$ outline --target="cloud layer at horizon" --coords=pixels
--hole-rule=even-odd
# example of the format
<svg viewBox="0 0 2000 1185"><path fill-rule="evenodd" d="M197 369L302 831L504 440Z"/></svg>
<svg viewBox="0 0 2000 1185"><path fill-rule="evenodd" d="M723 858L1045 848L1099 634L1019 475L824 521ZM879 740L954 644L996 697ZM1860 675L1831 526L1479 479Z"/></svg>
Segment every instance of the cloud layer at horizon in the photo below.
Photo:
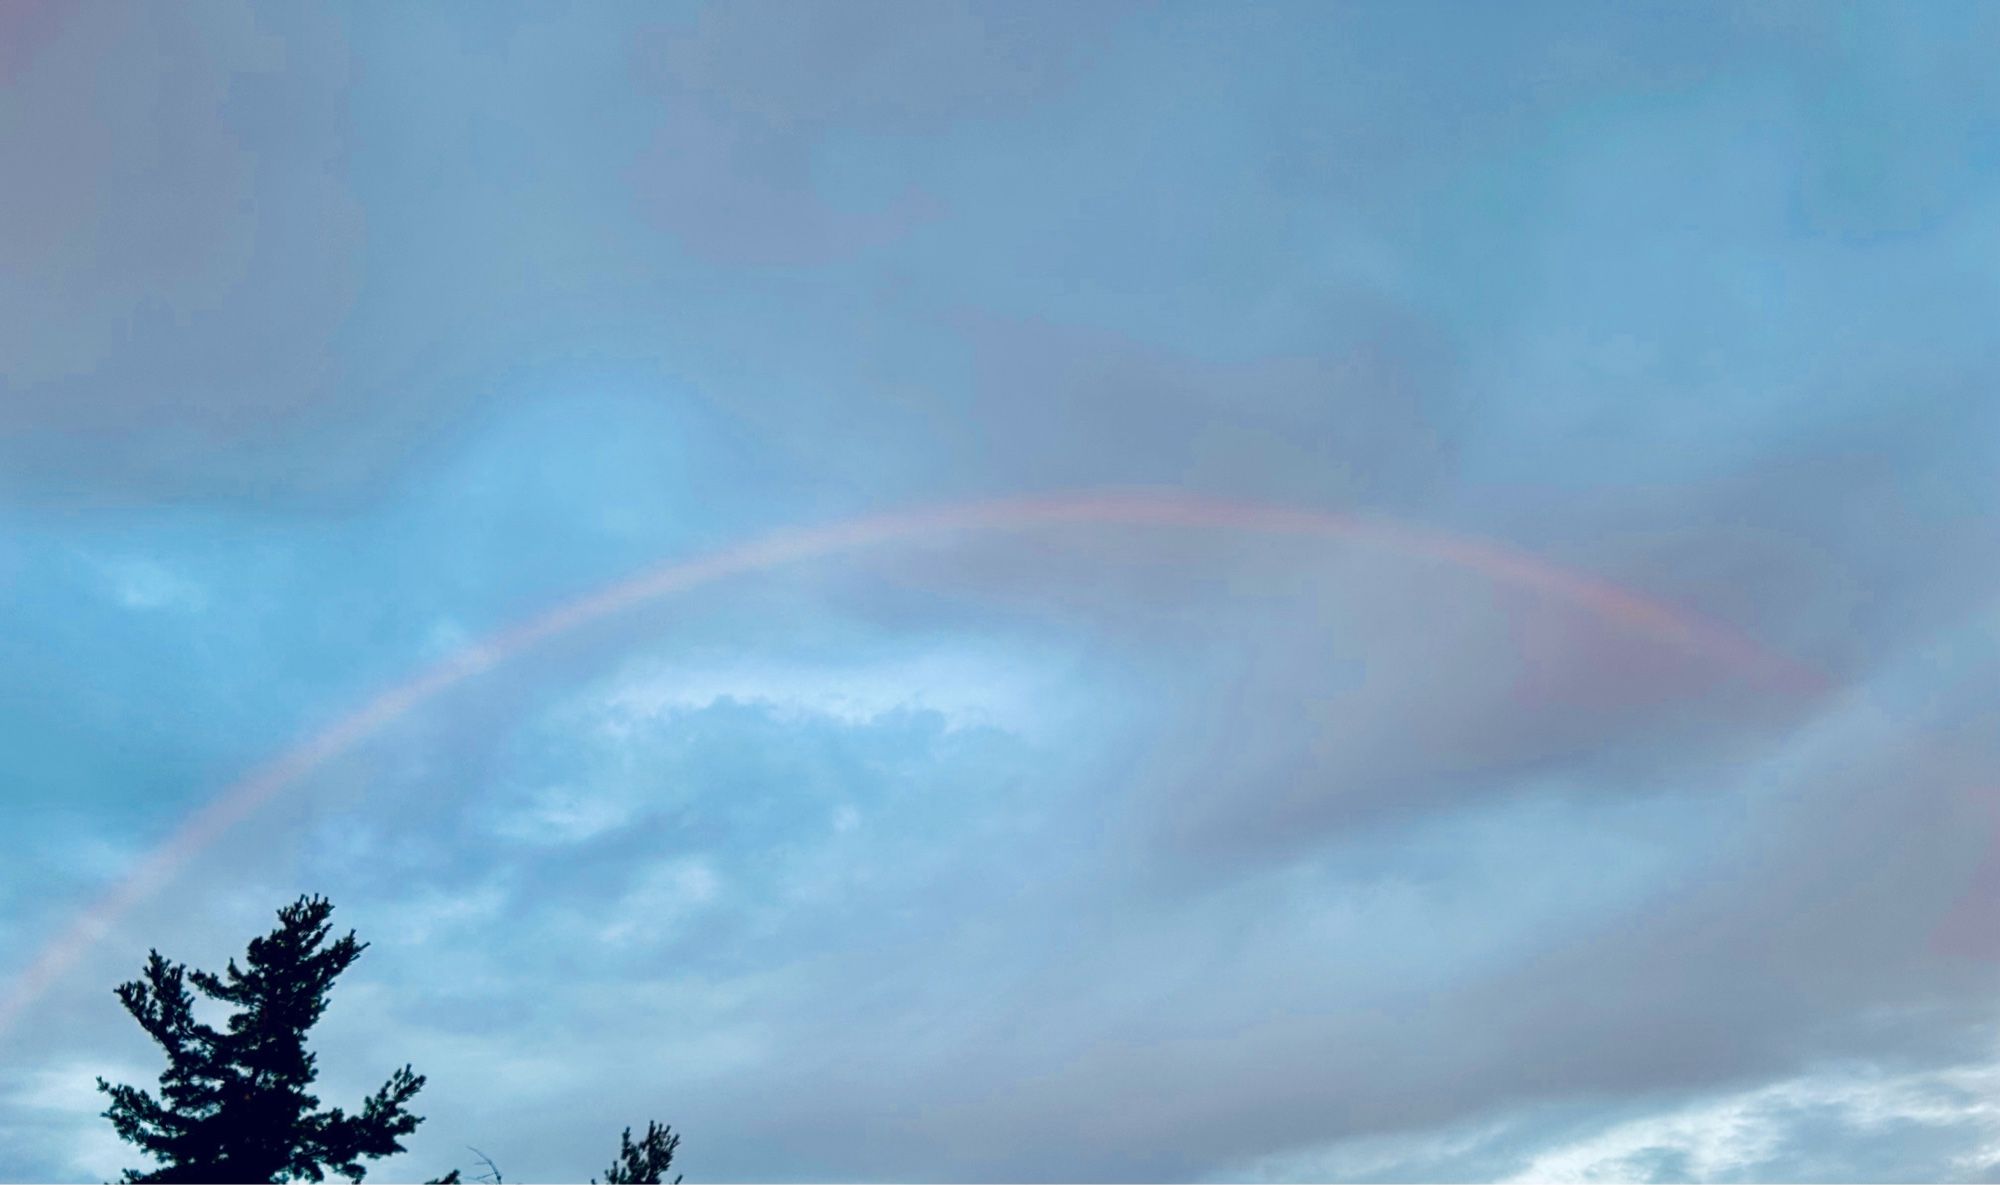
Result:
<svg viewBox="0 0 2000 1185"><path fill-rule="evenodd" d="M91 1075L151 1080L152 1053L108 992L146 950L217 964L298 892L325 892L372 945L322 1026L325 1099L345 1104L406 1060L428 1075L422 1130L376 1177L424 1179L485 1148L515 1180L588 1176L627 1123L671 1120L693 1179L1999 1179L2000 801L2000 356L2000 91L1980 51L2000 29L1988 8L871 3L160 9L21 2L0 11L0 148L16 167L0 203L0 712L11 778L0 864L0 978L10 978L179 819L245 770L461 645L639 570L786 527L945 502L1082 489L1161 489L1359 513L1500 542L1684 608L1825 672L1825 690L1790 693L1483 573L1369 548L1154 527L960 536L832 556L700 589L543 648L413 713L243 825L113 931L0 1048L0 1179L99 1180L131 1163L98 1117Z"/></svg>

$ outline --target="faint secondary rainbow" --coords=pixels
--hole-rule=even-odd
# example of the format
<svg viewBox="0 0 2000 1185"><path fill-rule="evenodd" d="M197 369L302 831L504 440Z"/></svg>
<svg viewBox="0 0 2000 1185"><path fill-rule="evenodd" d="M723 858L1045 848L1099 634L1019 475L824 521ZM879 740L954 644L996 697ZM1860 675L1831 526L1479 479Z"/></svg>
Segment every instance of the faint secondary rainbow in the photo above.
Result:
<svg viewBox="0 0 2000 1185"><path fill-rule="evenodd" d="M200 808L45 948L0 998L0 1033L4 1033L136 905L154 893L227 831L321 766L371 737L391 722L463 682L567 632L645 604L727 578L876 546L961 534L1024 532L1072 526L1202 529L1332 540L1375 547L1405 558L1451 565L1583 610L1695 657L1724 666L1778 691L1809 692L1825 687L1823 676L1731 629L1607 581L1555 565L1504 544L1379 518L1177 493L1149 492L1072 494L970 503L860 518L820 527L781 530L737 546L659 567L564 604L469 646L378 696L225 788Z"/></svg>

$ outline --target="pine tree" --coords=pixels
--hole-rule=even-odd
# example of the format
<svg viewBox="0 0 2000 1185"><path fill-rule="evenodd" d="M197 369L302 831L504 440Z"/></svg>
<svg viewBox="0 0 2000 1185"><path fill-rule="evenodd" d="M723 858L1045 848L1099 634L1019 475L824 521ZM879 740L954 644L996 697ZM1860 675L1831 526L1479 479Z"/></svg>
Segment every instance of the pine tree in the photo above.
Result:
<svg viewBox="0 0 2000 1185"><path fill-rule="evenodd" d="M605 1185L663 1185L664 1174L670 1167L680 1139L668 1126L649 1121L647 1132L639 1143L633 1143L631 1130L628 1126L622 1134L619 1158L605 1173ZM679 1185L681 1177L676 1174L671 1185Z"/></svg>
<svg viewBox="0 0 2000 1185"><path fill-rule="evenodd" d="M319 1183L329 1171L359 1182L367 1172L360 1162L403 1151L401 1142L422 1120L407 1108L426 1080L405 1065L351 1116L338 1107L322 1110L308 1089L317 1078L316 1056L305 1048L306 1033L321 1019L332 983L367 949L352 933L329 943L331 903L308 896L278 911L279 927L249 943L245 969L231 959L224 975L193 971L151 952L142 976L115 989L120 1002L167 1054L158 1099L145 1089L96 1081L112 1101L104 1113L120 1136L160 1163L153 1171L125 1170L125 1182L257 1183L304 1179ZM204 996L234 1006L224 1030L196 1021L190 984Z"/></svg>

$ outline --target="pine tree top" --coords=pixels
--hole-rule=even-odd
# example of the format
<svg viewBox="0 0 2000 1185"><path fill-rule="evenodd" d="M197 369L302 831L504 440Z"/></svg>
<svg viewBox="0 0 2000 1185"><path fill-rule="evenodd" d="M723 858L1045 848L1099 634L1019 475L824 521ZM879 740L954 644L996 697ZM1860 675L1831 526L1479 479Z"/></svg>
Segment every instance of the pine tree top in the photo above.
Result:
<svg viewBox="0 0 2000 1185"><path fill-rule="evenodd" d="M669 1126L649 1121L647 1132L638 1143L633 1142L631 1128L627 1127L622 1134L618 1160L605 1172L604 1185L664 1185L664 1175L670 1168L681 1138ZM678 1185L681 1179L677 1174L671 1185Z"/></svg>
<svg viewBox="0 0 2000 1185"><path fill-rule="evenodd" d="M221 975L173 964L152 950L141 976L116 988L118 999L167 1056L157 1095L137 1087L97 1082L112 1101L104 1113L120 1136L159 1163L151 1170L126 1169L126 1182L230 1182L323 1181L329 1172L360 1182L367 1172L361 1162L403 1151L401 1142L422 1120L407 1108L425 1081L405 1065L351 1115L339 1107L323 1109L309 1088L317 1078L316 1056L306 1048L307 1033L322 1018L333 982L367 949L352 932L329 943L331 902L308 895L278 911L278 928L250 943L242 967L232 958ZM234 1006L222 1029L195 1020L190 985L203 996Z"/></svg>

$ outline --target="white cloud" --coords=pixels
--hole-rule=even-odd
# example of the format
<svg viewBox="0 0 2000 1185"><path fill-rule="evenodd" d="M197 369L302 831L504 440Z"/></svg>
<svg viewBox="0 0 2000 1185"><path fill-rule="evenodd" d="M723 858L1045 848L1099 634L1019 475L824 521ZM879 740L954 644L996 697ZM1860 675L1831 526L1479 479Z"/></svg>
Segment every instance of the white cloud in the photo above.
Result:
<svg viewBox="0 0 2000 1185"><path fill-rule="evenodd" d="M708 860L696 857L679 857L662 862L643 874L630 891L608 911L608 921L597 931L600 941L609 945L624 945L639 941L657 941L671 933L683 919L714 904L723 888L721 880Z"/></svg>
<svg viewBox="0 0 2000 1185"><path fill-rule="evenodd" d="M390 917L401 930L401 940L412 945L427 943L446 933L460 933L498 919L509 898L506 888L497 883L489 882L462 892L429 891L400 904Z"/></svg>
<svg viewBox="0 0 2000 1185"><path fill-rule="evenodd" d="M979 648L962 646L905 657L846 663L796 664L745 662L696 666L672 661L642 663L628 670L598 701L608 731L676 712L700 710L725 700L771 706L788 714L823 717L847 724L864 724L900 710L938 712L949 728L996 727L1023 734L1060 721L1063 703L1054 684L1063 667L1047 658L1024 661Z"/></svg>
<svg viewBox="0 0 2000 1185"><path fill-rule="evenodd" d="M1267 1156L1228 1167L1213 1180L1289 1181L1419 1179L1498 1179L1510 1182L1588 1183L1650 1180L1666 1165L1677 1180L1815 1180L1855 1162L1854 1151L1892 1156L1899 1137L1908 1147L1905 1173L1930 1164L1942 1178L1967 1179L2000 1161L2000 1062L1891 1074L1864 1069L1829 1070L1667 1107L1648 1114L1576 1124L1573 1109L1561 1108L1425 1131L1363 1136ZM1912 1126L1928 1133L1920 1145L1908 1141Z"/></svg>
<svg viewBox="0 0 2000 1185"><path fill-rule="evenodd" d="M473 636L463 623L454 618L442 618L432 623L421 642L420 652L425 659L436 660L456 655L473 642Z"/></svg>
<svg viewBox="0 0 2000 1185"><path fill-rule="evenodd" d="M102 580L112 598L125 608L138 612L157 611L199 612L208 606L208 591L197 582L152 559L127 557L98 561L97 566Z"/></svg>
<svg viewBox="0 0 2000 1185"><path fill-rule="evenodd" d="M1969 1126L1982 1131L1988 1144L2000 1130L2000 1064L1888 1076L1850 1073L1803 1077L1612 1125L1590 1136L1540 1152L1509 1181L1586 1182L1640 1179L1647 1163L1668 1156L1695 1180L1740 1176L1767 1177L1785 1170L1787 1155L1800 1144L1796 1127L1803 1114L1836 1121L1840 1129L1864 1138L1904 1124L1938 1128ZM1957 1159L1966 1162L1979 1154L1975 1148Z"/></svg>
<svg viewBox="0 0 2000 1185"><path fill-rule="evenodd" d="M1710 1179L1769 1160L1784 1145L1784 1131L1768 1109L1780 1087L1722 1099L1679 1111L1618 1124L1584 1139L1539 1153L1508 1181L1585 1182L1638 1180L1645 1176L1644 1165L1650 1159L1669 1152L1682 1159L1688 1173L1696 1179Z"/></svg>
<svg viewBox="0 0 2000 1185"><path fill-rule="evenodd" d="M705 664L645 659L549 713L542 725L565 746L575 742L593 754L590 769L531 775L493 807L486 826L492 835L541 848L580 844L616 832L668 802L697 792L695 785L662 784L660 766L644 759L647 747L686 718L732 703L756 708L778 725L818 724L844 730L863 730L903 711L937 713L946 733L991 727L1023 738L1084 715L1079 705L1065 699L1055 677L1064 667L1055 661L1009 661L979 648L956 648L897 658L811 664L744 662ZM864 819L857 805L843 802L832 806L828 824L836 835L854 832Z"/></svg>
<svg viewBox="0 0 2000 1185"><path fill-rule="evenodd" d="M614 830L629 821L634 812L633 804L602 790L586 791L567 785L543 787L531 793L526 804L500 816L492 825L494 832L502 837L529 844L552 845L580 843Z"/></svg>

